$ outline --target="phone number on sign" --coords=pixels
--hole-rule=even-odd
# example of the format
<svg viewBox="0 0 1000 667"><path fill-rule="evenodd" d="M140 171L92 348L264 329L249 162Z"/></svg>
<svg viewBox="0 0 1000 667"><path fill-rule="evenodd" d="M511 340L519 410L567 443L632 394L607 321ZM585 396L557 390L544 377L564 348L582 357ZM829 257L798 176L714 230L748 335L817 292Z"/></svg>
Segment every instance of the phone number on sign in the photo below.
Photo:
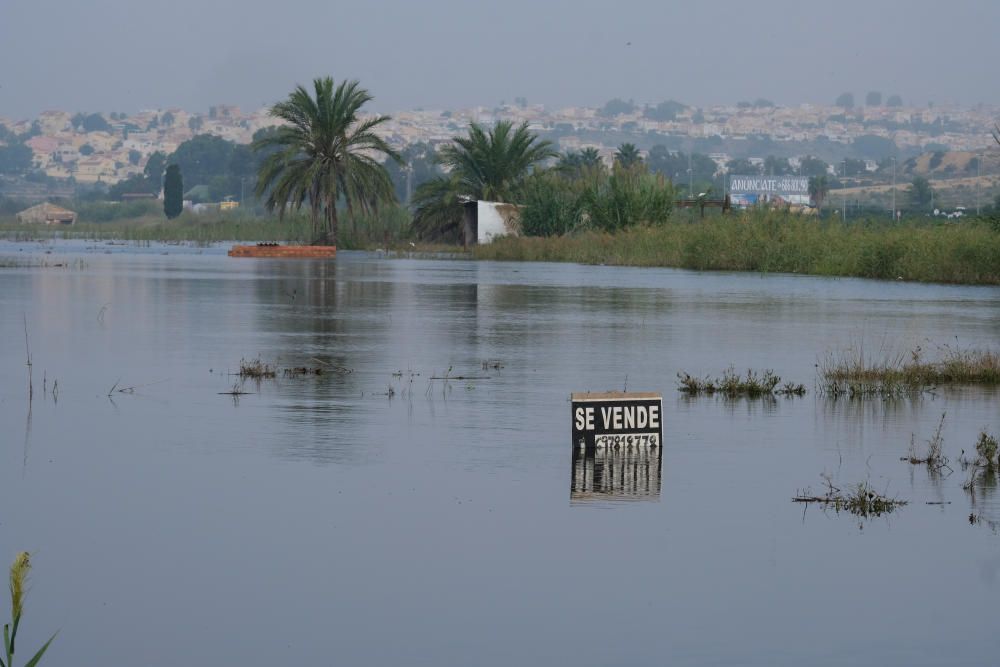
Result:
<svg viewBox="0 0 1000 667"><path fill-rule="evenodd" d="M599 435L595 437L595 443L597 447L644 446L657 447L659 444L659 438L657 434L630 434L626 435Z"/></svg>

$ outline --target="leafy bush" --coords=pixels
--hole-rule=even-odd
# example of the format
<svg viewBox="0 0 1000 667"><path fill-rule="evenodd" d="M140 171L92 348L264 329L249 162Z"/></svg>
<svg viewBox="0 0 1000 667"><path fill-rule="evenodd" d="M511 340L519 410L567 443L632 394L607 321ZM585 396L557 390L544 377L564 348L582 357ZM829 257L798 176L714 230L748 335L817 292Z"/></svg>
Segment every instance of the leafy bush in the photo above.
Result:
<svg viewBox="0 0 1000 667"><path fill-rule="evenodd" d="M569 180L551 172L536 174L525 186L521 219L521 232L529 236L558 236L572 231L579 226L581 213L581 189L578 181Z"/></svg>
<svg viewBox="0 0 1000 667"><path fill-rule="evenodd" d="M641 223L650 224L662 224L668 220L673 207L674 191L672 185L665 177L648 173L643 164L627 168L617 165L610 171L599 169L585 169L576 177L568 177L549 172L536 175L525 190L522 214L522 233L531 236L553 236L584 228L611 232L626 229Z"/></svg>

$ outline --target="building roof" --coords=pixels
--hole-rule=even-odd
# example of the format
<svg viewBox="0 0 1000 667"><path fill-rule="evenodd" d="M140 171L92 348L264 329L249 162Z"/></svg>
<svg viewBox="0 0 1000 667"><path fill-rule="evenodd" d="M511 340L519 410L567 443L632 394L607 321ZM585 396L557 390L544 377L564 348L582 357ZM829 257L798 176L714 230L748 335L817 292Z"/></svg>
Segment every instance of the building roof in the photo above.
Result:
<svg viewBox="0 0 1000 667"><path fill-rule="evenodd" d="M38 213L54 217L65 217L76 216L75 212L48 202L45 202L28 208L16 214L19 216L29 215Z"/></svg>

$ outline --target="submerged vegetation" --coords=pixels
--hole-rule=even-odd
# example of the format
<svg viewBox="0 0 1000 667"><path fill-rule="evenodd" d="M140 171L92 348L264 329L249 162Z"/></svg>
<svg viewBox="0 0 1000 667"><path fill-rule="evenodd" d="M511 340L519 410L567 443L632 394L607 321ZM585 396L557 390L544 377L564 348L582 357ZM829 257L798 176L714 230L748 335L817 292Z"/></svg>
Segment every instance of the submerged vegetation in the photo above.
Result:
<svg viewBox="0 0 1000 667"><path fill-rule="evenodd" d="M920 347L906 354L883 355L876 357L867 356L863 348L857 348L838 356L831 355L821 364L820 371L823 391L831 397L889 397L924 391L943 385L977 384L982 385L1000 385L1000 354L986 350L962 350L945 346L942 357L935 361L924 361Z"/></svg>
<svg viewBox="0 0 1000 667"><path fill-rule="evenodd" d="M806 392L804 385L787 382L779 386L781 379L770 370L766 370L759 374L752 370L747 370L745 376L740 376L732 366L719 378L698 378L684 372L678 372L679 391L690 396L721 394L728 398L746 397L755 398L778 395L801 396Z"/></svg>
<svg viewBox="0 0 1000 667"><path fill-rule="evenodd" d="M969 470L969 476L963 488L968 491L973 492L977 483L991 482L995 486L998 466L1000 468L1000 446L996 437L985 431L981 431L975 445L976 457L971 461L964 459L964 451L962 462L964 467Z"/></svg>
<svg viewBox="0 0 1000 667"><path fill-rule="evenodd" d="M926 465L929 470L937 472L947 469L948 473L952 472L948 457L944 455L942 431L946 414L943 413L933 436L927 441L925 454L920 455L917 451L915 435L911 435L910 447L907 456L900 458L914 465Z"/></svg>
<svg viewBox="0 0 1000 667"><path fill-rule="evenodd" d="M262 361L259 357L251 360L241 359L239 369L238 376L243 379L251 379L258 380L275 378L277 373L276 367Z"/></svg>
<svg viewBox="0 0 1000 667"><path fill-rule="evenodd" d="M865 519L872 518L891 513L900 507L905 506L908 502L890 497L876 491L867 480L852 486L846 492L835 486L829 476L824 474L823 478L827 488L825 493L818 495L814 494L808 489L797 493L792 500L797 503L816 504L833 509L837 512L845 511Z"/></svg>

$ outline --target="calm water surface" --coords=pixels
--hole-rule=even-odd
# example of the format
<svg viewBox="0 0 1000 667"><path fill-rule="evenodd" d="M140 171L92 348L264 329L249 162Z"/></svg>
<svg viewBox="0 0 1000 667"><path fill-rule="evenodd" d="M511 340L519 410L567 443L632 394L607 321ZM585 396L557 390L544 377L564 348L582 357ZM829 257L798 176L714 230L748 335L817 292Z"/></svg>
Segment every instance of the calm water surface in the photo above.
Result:
<svg viewBox="0 0 1000 667"><path fill-rule="evenodd" d="M964 471L940 479L902 462L912 436L926 441L944 412L945 453L955 460L983 428L1000 431L1000 402L995 392L967 388L896 403L829 401L813 392L817 363L827 354L863 344L869 351L1000 346L1000 289L567 265L421 261L342 252L336 262L229 259L222 248L134 247L82 243L0 244L0 475L0 555L5 564L21 548L34 552L34 577L21 637L23 653L60 628L46 663L107 665L661 665L665 664L996 665L1000 600L1000 536L986 524L969 525L970 511L1000 522L1000 501L992 487L963 492ZM665 444L659 475L637 484L608 476L582 479L571 458L569 393L625 389L664 392ZM729 366L773 370L811 389L804 398L755 401L682 397L676 390L677 371L718 374ZM889 517L866 521L789 502L799 488L821 489L824 471L844 485L864 480L911 503ZM281 366L345 367L352 373L268 380L237 400L229 396L241 358L258 358ZM28 402L24 320L33 357L34 398ZM431 381L447 373L488 379Z"/></svg>

